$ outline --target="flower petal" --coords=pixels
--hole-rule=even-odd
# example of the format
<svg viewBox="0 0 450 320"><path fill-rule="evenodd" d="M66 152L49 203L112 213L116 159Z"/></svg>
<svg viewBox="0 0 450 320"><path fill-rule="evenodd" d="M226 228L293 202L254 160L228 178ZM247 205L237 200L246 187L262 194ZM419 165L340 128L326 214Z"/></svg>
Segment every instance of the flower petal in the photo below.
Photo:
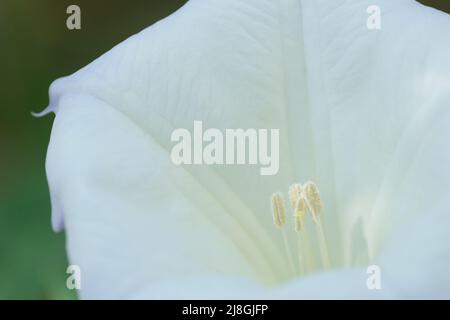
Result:
<svg viewBox="0 0 450 320"><path fill-rule="evenodd" d="M450 151L448 145L448 138L450 134L450 111L448 107L450 103L450 95L446 94L430 99L430 104L423 115L416 122L415 130L418 134L412 135L408 143L410 152L403 155L403 161L397 164L405 166L407 170L397 170L403 173L400 181L389 188L394 195L389 207L380 206L378 210L387 213L378 219L373 219L373 223L385 232L379 234L387 238L380 249L382 253L380 264L392 282L403 296L413 298L450 298L450 279L448 274L450 269L450 202L449 198L450 190L450 172L446 166L450 161Z"/></svg>
<svg viewBox="0 0 450 320"><path fill-rule="evenodd" d="M249 299L267 300L282 299L287 300L310 299L394 299L399 297L384 280L380 290L368 290L367 283L368 276L365 269L359 268L317 274L296 280L271 288L262 286L247 279L218 276L201 276L193 278L180 278L169 279L155 283L149 288L137 293L133 298L140 299Z"/></svg>
<svg viewBox="0 0 450 320"><path fill-rule="evenodd" d="M437 157L447 158L442 138L447 133L442 125L431 130L433 139L422 140L432 147L421 153L411 152L411 143L421 136L432 122L421 123L421 114L449 103L441 94L448 86L449 46L445 36L450 30L447 17L408 1L377 1L385 12L382 33L369 32L365 24L367 1L301 1L268 0L192 1L175 15L129 39L77 73L52 84L50 109L57 113L48 155L47 169L52 198L54 227L60 229L65 223L70 261L82 267L83 297L120 297L169 295L176 280L182 287L175 294L196 296L196 289L219 296L240 290L251 297L256 289L269 297L369 297L373 294L387 297L406 292L406 283L415 280L413 294L438 295L446 292L449 284L440 281L449 263L446 248L438 243L447 239L443 226L430 226L425 238L433 250L427 255L416 234L422 221L404 218L409 211L415 217L425 210L425 199L419 198L411 203L408 198L422 194L411 186L427 185L426 200L437 190L437 204L426 209L447 227L446 201L441 198L449 191L444 180L430 181L430 171ZM319 275L270 290L266 286L287 278L288 272L269 215L268 199L271 193L285 189L291 182L311 179L319 185L329 227L342 226L350 236L353 221L361 221L372 257L381 252L380 262L395 290L378 293L368 292L361 269ZM261 178L257 169L248 167L180 168L169 162L170 134L177 127L190 128L194 120L202 120L210 128L282 128L280 173L275 177ZM416 266L403 277L401 272L406 266L404 252L409 252ZM401 235L401 241L382 241L384 236ZM216 280L227 289L215 291L210 283ZM412 17L419 21L418 27L404 28ZM332 243L340 243L337 233L330 236ZM411 222L411 228L403 232L405 219ZM412 163L402 167L410 155L414 155ZM423 275L434 271L433 279L426 279ZM430 95L439 97L430 103ZM439 268L429 264L438 261ZM339 248L332 252L338 257Z"/></svg>
<svg viewBox="0 0 450 320"><path fill-rule="evenodd" d="M185 167L199 183L212 192L214 197L226 199L229 214L253 216L249 221L254 221L268 232L277 246L282 247L282 243L271 223L269 201L272 193L278 191L286 192L289 185L294 181L311 177L312 172L306 170L313 160L308 157L310 146L310 129L307 125L305 70L301 37L300 3L296 0L205 1L192 0L176 13L127 40L73 75L55 81L50 88L50 110L59 113L62 107L61 101L66 95L81 94L94 97L113 107L135 123L164 149L169 151L173 144L170 140L172 131L177 128L191 129L195 120L203 120L204 128L231 129L280 129L280 170L276 176L260 176L260 165L242 166ZM290 138L290 133L298 128L307 134L299 141ZM55 228L62 229L63 222L56 213L53 218ZM302 170L292 164L299 160L306 165ZM55 214L59 205L53 199ZM221 182L222 188L217 186L216 180Z"/></svg>
<svg viewBox="0 0 450 320"><path fill-rule="evenodd" d="M316 139L317 166L323 169L317 178L318 185L331 184L324 194L324 203L333 206L340 221L332 221L341 227L346 254L345 263L351 263L354 253L368 250L372 259L379 253L384 240L393 224L400 226L404 221L404 212L392 209L400 203L397 197L406 203L410 201L400 195L405 176L410 172L411 162L420 155L415 148L417 142L421 144L433 123L448 103L443 97L447 97L450 80L450 45L447 39L450 32L450 20L448 15L421 5L414 1L404 0L396 1L382 0L375 3L381 9L381 30L369 30L366 24L368 8L374 4L371 0L353 1L303 0L302 5L305 29L305 44L309 91L312 114L312 126L325 122L329 126L319 125L325 129ZM418 177L408 197L420 197L424 191L416 185L424 185ZM435 161L442 151L443 146L427 152L430 161ZM440 190L438 181L430 184L430 188ZM352 242L352 237L363 239L358 242L363 248ZM419 213L418 208L407 213L411 217ZM327 166L326 158L333 158L332 166Z"/></svg>
<svg viewBox="0 0 450 320"><path fill-rule="evenodd" d="M148 283L174 277L214 274L240 276L266 283L276 282L286 268L278 250L254 216L248 214L244 207L231 203L240 215L230 215L226 202L233 199L225 194L223 199L219 199L181 167L174 166L168 153L140 128L117 110L95 98L83 95L66 95L60 101L60 107L54 124L47 160L48 179L52 196L61 205L59 209L63 212L67 237L68 252L71 263L81 266L83 281L83 297L126 297ZM217 188L225 189L218 179Z"/></svg>

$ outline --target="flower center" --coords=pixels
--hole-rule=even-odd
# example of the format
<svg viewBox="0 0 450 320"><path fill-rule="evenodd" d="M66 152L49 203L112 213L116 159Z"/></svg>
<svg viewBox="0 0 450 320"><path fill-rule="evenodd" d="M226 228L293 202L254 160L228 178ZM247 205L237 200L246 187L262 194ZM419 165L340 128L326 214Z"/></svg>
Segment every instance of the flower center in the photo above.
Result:
<svg viewBox="0 0 450 320"><path fill-rule="evenodd" d="M314 182L307 182L304 184L293 184L289 189L289 198L294 224L294 230L296 234L297 242L296 250L293 251L287 235L285 226L287 221L286 216L285 202L282 194L278 192L273 194L271 199L274 225L280 229L283 240L287 258L291 271L293 275L302 275L313 271L315 265L317 265L316 257L313 251L316 246L320 253L320 263L324 270L330 268L330 262L325 234L321 220L322 202L320 196L319 190ZM313 222L316 236L317 245L313 247L311 238L305 225L307 217L311 217Z"/></svg>

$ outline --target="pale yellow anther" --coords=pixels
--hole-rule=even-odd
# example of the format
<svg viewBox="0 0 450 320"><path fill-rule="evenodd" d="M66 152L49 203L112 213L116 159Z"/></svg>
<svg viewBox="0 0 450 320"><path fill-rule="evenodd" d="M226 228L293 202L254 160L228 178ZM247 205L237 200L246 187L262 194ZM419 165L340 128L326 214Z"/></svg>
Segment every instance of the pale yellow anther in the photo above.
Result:
<svg viewBox="0 0 450 320"><path fill-rule="evenodd" d="M273 220L275 225L280 228L284 226L286 222L286 212L285 208L284 199L281 193L276 193L274 194L273 194L271 199L273 215Z"/></svg>
<svg viewBox="0 0 450 320"><path fill-rule="evenodd" d="M273 219L274 223L277 227L282 228L286 223L286 213L284 199L281 193L276 193L272 195L271 199L273 214ZM291 272L294 276L296 274L295 267L293 260L293 256L290 248L288 239L283 229L281 229L281 232L286 252L286 255L288 259Z"/></svg>
<svg viewBox="0 0 450 320"><path fill-rule="evenodd" d="M315 223L318 223L318 217L322 209L322 204L319 191L318 188L314 182L308 182L304 184L303 188L308 208L311 212L313 219Z"/></svg>
<svg viewBox="0 0 450 320"><path fill-rule="evenodd" d="M295 209L295 207L301 195L303 189L301 185L299 184L294 184L289 187L289 198L292 209Z"/></svg>
<svg viewBox="0 0 450 320"><path fill-rule="evenodd" d="M307 211L307 203L305 197L304 189L302 185L297 183L290 186L289 191L289 197L292 208L294 212L295 231L298 232L303 229L304 225L304 221Z"/></svg>
<svg viewBox="0 0 450 320"><path fill-rule="evenodd" d="M300 197L297 201L297 202L294 208L294 212L295 230L296 232L300 232L304 228L304 224L305 218L307 211L307 206L306 202L304 198Z"/></svg>

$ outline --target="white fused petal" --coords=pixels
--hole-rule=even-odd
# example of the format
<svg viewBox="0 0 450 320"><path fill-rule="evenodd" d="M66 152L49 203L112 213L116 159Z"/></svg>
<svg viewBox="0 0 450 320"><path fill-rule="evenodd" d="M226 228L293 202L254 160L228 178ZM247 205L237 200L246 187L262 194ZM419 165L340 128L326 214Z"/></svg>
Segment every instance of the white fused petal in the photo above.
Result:
<svg viewBox="0 0 450 320"><path fill-rule="evenodd" d="M285 123L300 118L297 113L300 105L305 101L306 87L304 80L304 61L302 57L300 6L297 0L280 1L264 0L251 0L211 1L193 0L172 16L130 38L73 75L56 81L50 89L51 109L58 111L61 107L60 98L75 93L96 97L122 113L141 128L166 150L170 150L173 144L170 140L171 132L178 127L192 129L194 120L202 120L205 128L282 128L280 135L280 170L276 176L260 176L260 166L222 166L210 168L192 166L185 168L218 198L223 197L223 192L231 193L234 203L248 208L250 216L257 217L259 224L272 232L270 219L266 219L268 212L268 199L273 192L285 188L296 175L296 168L291 162L290 151L297 142L289 140L290 126ZM212 173L224 185L222 189L213 184ZM229 211L235 215L243 215L241 209ZM302 148L309 146L306 140L301 143Z"/></svg>
<svg viewBox="0 0 450 320"><path fill-rule="evenodd" d="M330 199L335 199L335 209L341 227L346 263L352 263L356 251L368 249L372 259L378 254L393 225L399 226L405 222L405 215L412 219L423 212L418 207L404 213L396 206L398 196L402 202L409 201L398 194L410 169L410 163L423 151L416 148L449 103L450 63L447 58L450 54L450 44L447 39L450 32L450 20L448 15L423 6L414 1L404 0L375 2L381 11L382 30L368 30L366 9L375 3L369 0L349 1L304 0L302 6L305 22L305 45L309 90L313 127L319 122L329 122L328 129L316 135L317 155L317 165L322 168L315 182L320 186L329 183L334 185L331 196L325 192L325 207L330 206ZM431 163L438 166L443 164L438 159L449 152L441 145L436 145L425 154L429 162L423 163L425 175L416 178L409 197L417 197L425 192L417 186L425 183L426 167ZM426 181L433 191L444 196L448 190L440 187L440 181ZM327 165L326 158L333 158L332 166ZM360 249L354 240L359 237L365 241L359 241ZM449 171L444 166L440 170Z"/></svg>
<svg viewBox="0 0 450 320"><path fill-rule="evenodd" d="M388 231L381 235L388 236L382 249L383 253L379 260L389 278L398 290L404 297L415 298L425 297L430 298L450 298L450 279L448 275L450 267L450 208L449 204L450 184L450 170L437 164L450 164L450 152L448 141L450 134L450 108L450 96L445 98L438 97L427 113L418 122L414 128L423 132L422 137L408 142L411 154L403 159L408 164L400 183L395 185L395 190L389 190L394 195L390 208L384 208L386 212L395 215Z"/></svg>
<svg viewBox="0 0 450 320"><path fill-rule="evenodd" d="M70 261L81 267L83 278L83 297L126 297L149 283L177 277L217 274L246 277L267 284L275 281L284 268L271 243L256 220L250 226L244 213L239 217L230 215L219 199L183 169L173 165L167 152L142 130L119 112L98 99L81 95L68 95L60 101L61 106L54 124L47 160L48 176L53 198L60 204L64 217Z"/></svg>
<svg viewBox="0 0 450 320"><path fill-rule="evenodd" d="M268 288L247 279L218 276L208 276L173 278L154 283L152 287L135 293L131 298L140 299L252 299L280 299L287 300L310 299L393 299L401 297L384 280L382 290L368 290L366 284L368 275L365 269L356 268L317 274L289 282L273 288Z"/></svg>
<svg viewBox="0 0 450 320"><path fill-rule="evenodd" d="M47 169L52 198L54 229L66 228L70 261L81 266L83 275L82 297L232 297L239 293L242 297L309 298L390 298L406 295L405 285L415 281L413 296L443 294L450 286L446 281L439 281L450 266L445 228L448 224L448 169L438 180L429 172L449 155L445 145L447 115L442 110L448 103L450 22L447 16L407 0L377 0L382 12L382 31L369 31L366 26L367 8L373 1L283 0L192 0L177 13L127 40L72 76L56 81L51 88L50 110L57 113L48 154ZM281 240L271 222L269 200L272 193L287 189L292 182L313 180L319 187L327 236L333 245L331 255L335 264L348 266L359 253L373 259L381 254L379 261L386 270L388 278L382 292L370 292L365 286L366 270L355 269L319 274L273 287L289 277ZM260 177L258 166L176 167L170 160L170 134L176 128L191 128L194 120L202 120L206 126L217 128L280 128L280 172L275 177ZM400 275L408 256L416 264L411 272ZM435 219L426 220L427 230L418 230L426 213ZM413 148L416 141L424 145L419 152ZM436 198L436 203L427 207L429 198ZM442 122L438 129L432 126L438 119ZM428 278L422 276L433 271Z"/></svg>

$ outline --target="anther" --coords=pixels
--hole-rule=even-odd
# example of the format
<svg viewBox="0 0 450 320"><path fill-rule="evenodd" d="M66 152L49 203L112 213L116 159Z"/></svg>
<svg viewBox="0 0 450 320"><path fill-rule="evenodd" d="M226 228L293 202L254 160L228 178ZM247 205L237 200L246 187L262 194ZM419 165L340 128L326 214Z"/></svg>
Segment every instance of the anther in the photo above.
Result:
<svg viewBox="0 0 450 320"><path fill-rule="evenodd" d="M289 198L292 209L293 208L294 210L297 203L297 202L301 195L303 191L303 186L302 188L301 184L294 184L289 187Z"/></svg>
<svg viewBox="0 0 450 320"><path fill-rule="evenodd" d="M319 191L318 188L315 183L310 181L304 184L303 188L308 208L311 211L312 217L315 223L318 223L318 217L322 209L322 204Z"/></svg>
<svg viewBox="0 0 450 320"><path fill-rule="evenodd" d="M310 181L304 184L304 190L306 201L307 206L309 210L316 225L317 237L323 265L326 270L330 267L330 262L325 234L321 221L320 217L320 213L322 209L322 203L318 187L315 183Z"/></svg>
<svg viewBox="0 0 450 320"><path fill-rule="evenodd" d="M294 215L295 227L295 231L298 232L302 231L304 228L304 221L307 211L307 205L305 199L301 196L297 201L294 207Z"/></svg>
<svg viewBox="0 0 450 320"><path fill-rule="evenodd" d="M281 193L276 193L272 195L271 200L273 215L273 219L275 226L281 229L281 232L288 262L292 273L294 275L296 274L295 267L293 260L293 256L290 248L288 239L284 231L283 227L286 223L286 212L284 203L284 199Z"/></svg>
<svg viewBox="0 0 450 320"><path fill-rule="evenodd" d="M284 226L286 222L286 212L284 203L284 199L281 193L276 193L272 195L271 203L272 201L273 220L275 225L280 228Z"/></svg>

